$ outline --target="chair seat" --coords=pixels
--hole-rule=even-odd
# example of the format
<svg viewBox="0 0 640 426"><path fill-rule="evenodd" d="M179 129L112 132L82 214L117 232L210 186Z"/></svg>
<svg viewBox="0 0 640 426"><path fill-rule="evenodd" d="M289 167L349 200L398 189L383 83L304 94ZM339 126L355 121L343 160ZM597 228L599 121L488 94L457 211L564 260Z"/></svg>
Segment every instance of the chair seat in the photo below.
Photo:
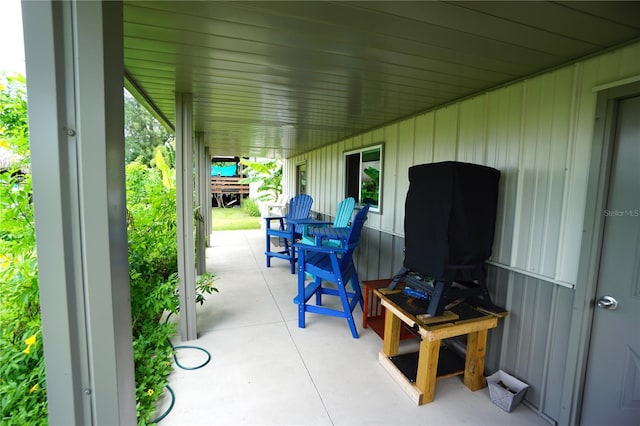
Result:
<svg viewBox="0 0 640 426"><path fill-rule="evenodd" d="M336 273L332 264L332 255L325 253L314 253L305 258L306 263L305 267L305 271L311 275L319 277L327 281L336 283L337 282L344 277L350 277L355 270L353 262L344 262L344 264L339 264L339 273Z"/></svg>

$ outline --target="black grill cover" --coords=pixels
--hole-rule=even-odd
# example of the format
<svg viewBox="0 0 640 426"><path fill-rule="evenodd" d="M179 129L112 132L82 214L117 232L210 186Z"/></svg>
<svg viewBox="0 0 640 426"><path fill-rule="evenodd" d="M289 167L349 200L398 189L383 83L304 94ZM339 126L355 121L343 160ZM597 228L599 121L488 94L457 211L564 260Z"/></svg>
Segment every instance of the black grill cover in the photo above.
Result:
<svg viewBox="0 0 640 426"><path fill-rule="evenodd" d="M409 178L410 184L406 199L405 210L405 254L404 267L436 280L451 281L472 281L484 278L484 261L490 257L493 243L500 171L496 169L474 164L458 162L442 162L418 165L409 168Z"/></svg>

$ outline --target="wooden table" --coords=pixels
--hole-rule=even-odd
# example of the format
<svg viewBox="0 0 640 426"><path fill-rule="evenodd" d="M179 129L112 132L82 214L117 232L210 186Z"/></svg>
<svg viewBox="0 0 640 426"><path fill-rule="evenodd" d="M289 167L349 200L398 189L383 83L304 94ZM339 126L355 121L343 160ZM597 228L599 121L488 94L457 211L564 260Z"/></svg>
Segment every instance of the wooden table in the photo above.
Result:
<svg viewBox="0 0 640 426"><path fill-rule="evenodd" d="M500 317L506 316L506 312L488 312L476 307L465 305L463 309L471 309L476 312L477 317L466 319L452 311L446 311L442 316L432 317L411 314L388 297L402 292L402 290L375 289L374 292L386 309L383 349L379 355L379 361L396 380L417 405L422 405L434 400L436 379L459 374L464 374L464 385L471 390L475 391L485 387L484 366L485 352L488 329L495 328ZM401 326L403 322L412 327L416 327L421 339L417 360L417 368L414 381L407 377L406 368L402 370L394 360L403 356L398 356ZM438 368L442 339L467 335L466 357L463 371L445 372L439 376Z"/></svg>

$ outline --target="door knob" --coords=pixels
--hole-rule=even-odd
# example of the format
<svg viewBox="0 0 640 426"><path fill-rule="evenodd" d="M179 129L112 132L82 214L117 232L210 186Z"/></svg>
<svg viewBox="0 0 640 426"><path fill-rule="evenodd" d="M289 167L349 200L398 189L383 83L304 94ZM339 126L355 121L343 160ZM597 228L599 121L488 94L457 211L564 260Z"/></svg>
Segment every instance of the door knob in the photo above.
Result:
<svg viewBox="0 0 640 426"><path fill-rule="evenodd" d="M613 310L617 309L618 305L618 301L614 298L610 296L604 296L597 300L597 306L604 309Z"/></svg>

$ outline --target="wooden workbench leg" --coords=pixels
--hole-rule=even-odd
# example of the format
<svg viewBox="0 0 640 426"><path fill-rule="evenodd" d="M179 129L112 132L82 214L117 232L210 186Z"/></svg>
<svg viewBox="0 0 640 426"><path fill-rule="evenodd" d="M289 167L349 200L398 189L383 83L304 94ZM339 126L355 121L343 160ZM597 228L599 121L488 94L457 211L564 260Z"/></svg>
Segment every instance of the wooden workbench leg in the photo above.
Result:
<svg viewBox="0 0 640 426"><path fill-rule="evenodd" d="M437 367L439 358L440 340L430 341L424 337L420 344L418 363L416 378L416 385L422 393L419 404L424 404L433 401L435 393L435 387L437 375Z"/></svg>
<svg viewBox="0 0 640 426"><path fill-rule="evenodd" d="M467 346L464 376L464 383L470 390L475 391L484 388L486 385L486 380L484 376L484 366L486 347L488 329L484 329L467 335Z"/></svg>
<svg viewBox="0 0 640 426"><path fill-rule="evenodd" d="M384 354L389 357L397 355L398 353L400 339L401 321L397 316L387 309L385 311L385 315L383 349Z"/></svg>

